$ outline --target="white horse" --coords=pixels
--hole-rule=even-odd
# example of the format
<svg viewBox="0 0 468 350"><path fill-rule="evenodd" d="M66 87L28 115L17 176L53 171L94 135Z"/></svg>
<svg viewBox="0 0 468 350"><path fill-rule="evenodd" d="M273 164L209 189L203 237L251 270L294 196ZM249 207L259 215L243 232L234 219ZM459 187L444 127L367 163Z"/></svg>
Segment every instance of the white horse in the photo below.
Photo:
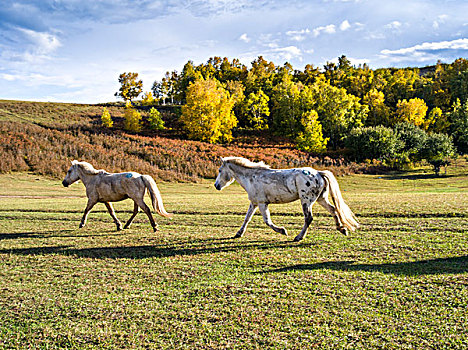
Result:
<svg viewBox="0 0 468 350"><path fill-rule="evenodd" d="M285 228L276 226L271 219L268 204L287 203L300 199L305 219L304 225L301 232L295 237L294 241L299 241L304 238L313 219L312 212L312 205L317 201L334 217L337 229L345 235L358 228L359 224L354 215L343 199L336 179L330 171L318 171L309 167L288 169L272 169L262 162L256 163L240 157L227 157L222 159L222 163L214 185L217 190L221 190L236 180L245 190L251 203L242 226L234 237L238 238L243 236L250 221L257 208L259 208L265 223L275 231L282 234L287 235ZM328 198L329 192L335 205L330 204Z"/></svg>
<svg viewBox="0 0 468 350"><path fill-rule="evenodd" d="M165 217L170 217L164 208L161 196L156 184L152 177L148 175L141 175L135 172L117 173L109 173L103 170L96 170L91 164L74 160L68 171L66 176L62 183L66 187L79 180L85 185L88 202L86 207L79 228L85 226L88 214L95 204L100 202L105 204L119 231L122 229L122 224L117 218L110 202L115 202L130 198L134 201L134 210L132 215L125 225L124 229L128 228L137 214L140 208L146 213L155 232L158 230L150 209L143 200L147 189L150 195L153 207L158 214Z"/></svg>

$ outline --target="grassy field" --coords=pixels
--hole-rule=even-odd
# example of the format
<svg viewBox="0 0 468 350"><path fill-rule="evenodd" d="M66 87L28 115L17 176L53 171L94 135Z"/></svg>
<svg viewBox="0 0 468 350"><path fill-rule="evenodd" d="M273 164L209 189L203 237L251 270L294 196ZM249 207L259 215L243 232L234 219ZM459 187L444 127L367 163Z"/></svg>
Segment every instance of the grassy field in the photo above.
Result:
<svg viewBox="0 0 468 350"><path fill-rule="evenodd" d="M339 178L345 199L363 224L363 228L347 237L335 231L333 221L318 205L314 207L315 218L308 236L300 243L290 242L303 225L299 203L271 207L273 220L289 229L290 237L279 236L265 226L257 213L244 236L238 240L231 239L242 222L249 202L240 186L234 185L218 193L210 183L192 184L159 183L167 210L175 214L173 220L157 217L161 231L153 233L146 217L140 213L131 229L118 232L102 204L90 214L86 228L77 229L86 202L83 185L76 184L65 190L59 181L24 173L0 175L0 348L85 349L145 348L166 349L466 349L468 345L468 176L461 174L437 178L419 172L409 177L357 175ZM117 216L123 221L129 217L132 202L116 203Z"/></svg>

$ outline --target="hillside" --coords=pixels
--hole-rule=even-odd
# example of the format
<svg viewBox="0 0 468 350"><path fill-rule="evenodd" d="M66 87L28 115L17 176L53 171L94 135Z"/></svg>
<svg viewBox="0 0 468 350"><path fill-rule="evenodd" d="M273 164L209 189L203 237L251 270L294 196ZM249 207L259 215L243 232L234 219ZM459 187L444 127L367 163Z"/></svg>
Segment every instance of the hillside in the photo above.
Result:
<svg viewBox="0 0 468 350"><path fill-rule="evenodd" d="M122 123L123 107L116 105L106 105L112 116L116 121L114 129L101 128L100 118L104 105L90 105L59 103L47 103L0 100L0 131L1 143L0 172L24 171L59 178L65 173L72 159L89 161L97 167L113 172L133 170L151 175L163 181L184 181L197 182L204 178L214 178L219 165L219 156L243 156L253 160L262 160L274 167L290 167L306 165L331 168L337 173L348 173L356 170L356 165L345 165L342 159L335 160L328 157L321 159L295 149L284 140L263 136L259 134L237 135L234 142L228 145L214 145L202 142L184 140L182 133L174 121L175 117L169 109L162 110L163 117L170 130L161 132L144 130L139 134L127 133L120 127Z"/></svg>

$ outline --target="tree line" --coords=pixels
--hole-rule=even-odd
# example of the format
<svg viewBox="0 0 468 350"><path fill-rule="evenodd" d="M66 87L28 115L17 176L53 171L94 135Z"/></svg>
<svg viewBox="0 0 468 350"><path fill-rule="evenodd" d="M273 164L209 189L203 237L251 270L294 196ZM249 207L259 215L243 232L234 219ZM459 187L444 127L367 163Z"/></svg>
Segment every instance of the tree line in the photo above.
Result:
<svg viewBox="0 0 468 350"><path fill-rule="evenodd" d="M351 157L358 161L365 159L379 159L396 166L401 167L422 159L427 159L441 165L455 152L462 154L468 153L468 59L460 58L449 64L438 62L433 66L421 68L390 68L372 69L365 65L353 66L346 56L341 56L336 63L327 63L322 69L309 64L302 70L295 69L288 63L278 66L260 56L248 68L237 59L214 57L199 66L188 60L180 73L176 71L168 72L162 80L154 82L151 91L144 93L140 103L148 105L165 104L183 105L180 119L184 126L188 137L212 143L230 142L233 128L265 130L292 139L300 150L318 153L328 150L347 149ZM129 102L138 98L142 92L142 82L136 73L122 73L118 79L122 86L116 95Z"/></svg>

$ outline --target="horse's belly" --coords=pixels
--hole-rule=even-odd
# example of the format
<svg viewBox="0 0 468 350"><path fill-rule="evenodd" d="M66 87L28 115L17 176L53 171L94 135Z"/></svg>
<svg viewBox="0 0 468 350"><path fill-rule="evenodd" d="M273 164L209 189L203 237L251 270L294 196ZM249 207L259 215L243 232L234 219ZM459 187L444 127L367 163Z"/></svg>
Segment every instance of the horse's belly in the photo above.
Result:
<svg viewBox="0 0 468 350"><path fill-rule="evenodd" d="M116 194L112 195L109 195L100 197L99 200L101 202L116 202L124 200L129 198L128 195L124 194Z"/></svg>
<svg viewBox="0 0 468 350"><path fill-rule="evenodd" d="M276 204L292 202L299 199L297 191L292 191L285 188L275 188L273 189L265 189L264 194L258 196L260 202Z"/></svg>

